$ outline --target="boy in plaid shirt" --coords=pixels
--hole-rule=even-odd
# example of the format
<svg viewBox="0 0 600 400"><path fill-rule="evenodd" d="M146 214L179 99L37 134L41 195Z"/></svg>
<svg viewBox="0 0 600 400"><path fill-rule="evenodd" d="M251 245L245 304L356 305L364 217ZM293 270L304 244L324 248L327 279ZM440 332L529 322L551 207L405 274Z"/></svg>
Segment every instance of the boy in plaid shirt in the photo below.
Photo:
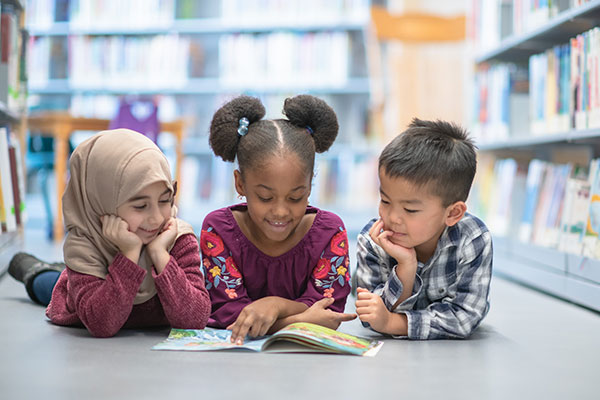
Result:
<svg viewBox="0 0 600 400"><path fill-rule="evenodd" d="M407 129L386 146L379 159L380 197L379 218L369 222L358 236L357 298L356 311L362 322L377 331L401 338L420 339L465 338L471 334L489 310L489 287L492 269L492 236L482 221L467 212L466 200L476 171L476 158L475 147L462 128L447 122L414 119Z"/></svg>

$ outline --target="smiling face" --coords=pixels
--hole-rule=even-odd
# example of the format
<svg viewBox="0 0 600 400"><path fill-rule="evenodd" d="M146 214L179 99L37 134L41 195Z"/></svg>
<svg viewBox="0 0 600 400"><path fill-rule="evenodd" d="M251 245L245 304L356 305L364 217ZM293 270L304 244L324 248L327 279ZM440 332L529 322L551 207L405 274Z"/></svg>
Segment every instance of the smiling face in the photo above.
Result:
<svg viewBox="0 0 600 400"><path fill-rule="evenodd" d="M394 232L390 240L397 245L408 248L415 248L419 261L432 255L439 239L446 226L454 225L462 216L466 208L463 202L456 202L447 207L443 206L441 198L431 194L426 185L418 186L401 177L391 178L381 169L379 173L380 181L380 197L379 214L384 224L384 229Z"/></svg>
<svg viewBox="0 0 600 400"><path fill-rule="evenodd" d="M235 170L235 185L239 194L246 197L248 206L248 226L258 242L263 244L267 248L276 247L292 237L305 214L311 187L311 174L307 172L307 168L294 153L287 152L282 154L273 155L261 163L261 168L252 168L245 170L243 177L239 171Z"/></svg>
<svg viewBox="0 0 600 400"><path fill-rule="evenodd" d="M169 190L164 182L157 182L144 188L131 198L117 208L117 215L129 224L129 231L136 234L142 241L144 245L150 243L162 230L165 223L171 216L172 192Z"/></svg>

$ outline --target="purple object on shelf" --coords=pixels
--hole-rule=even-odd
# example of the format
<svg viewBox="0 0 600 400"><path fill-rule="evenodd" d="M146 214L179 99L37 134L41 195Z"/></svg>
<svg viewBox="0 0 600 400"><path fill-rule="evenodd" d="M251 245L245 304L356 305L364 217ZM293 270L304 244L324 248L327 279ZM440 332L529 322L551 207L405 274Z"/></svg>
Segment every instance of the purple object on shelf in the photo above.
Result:
<svg viewBox="0 0 600 400"><path fill-rule="evenodd" d="M109 129L126 128L142 133L156 144L160 128L160 124L158 120L158 107L155 101L151 99L142 99L138 98L134 99L123 98L120 102L118 112L114 119L109 123Z"/></svg>

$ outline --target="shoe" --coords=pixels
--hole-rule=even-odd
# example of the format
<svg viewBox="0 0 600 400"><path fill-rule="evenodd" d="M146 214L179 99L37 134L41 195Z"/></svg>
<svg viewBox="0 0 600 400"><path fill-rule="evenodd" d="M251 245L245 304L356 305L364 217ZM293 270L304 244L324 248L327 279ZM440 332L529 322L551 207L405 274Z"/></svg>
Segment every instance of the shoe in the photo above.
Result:
<svg viewBox="0 0 600 400"><path fill-rule="evenodd" d="M66 267L64 263L47 263L29 254L20 252L13 256L9 264L8 272L13 278L25 284L27 292L34 301L38 301L33 292L33 281L35 277L44 272L49 271L53 271L62 272Z"/></svg>

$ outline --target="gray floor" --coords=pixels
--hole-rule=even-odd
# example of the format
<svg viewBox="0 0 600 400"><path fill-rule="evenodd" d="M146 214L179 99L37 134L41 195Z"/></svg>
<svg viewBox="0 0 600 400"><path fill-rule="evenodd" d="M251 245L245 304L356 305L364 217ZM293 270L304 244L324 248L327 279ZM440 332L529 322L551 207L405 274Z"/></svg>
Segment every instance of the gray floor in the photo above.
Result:
<svg viewBox="0 0 600 400"><path fill-rule="evenodd" d="M600 315L494 277L492 289L492 308L484 322L471 339L462 341L424 341L416 342L387 339L379 354L372 359L348 356L307 354L276 354L236 352L219 352L203 353L150 351L152 346L166 337L168 329L141 331L124 330L111 339L94 339L83 329L53 326L44 316L44 309L30 302L21 284L5 274L0 280L0 319L4 327L0 331L0 399L98 399L113 398L144 399L173 397L220 399L352 398L372 399L377 398L486 399L600 399L598 372L600 356ZM41 227L32 219L26 232L25 250L46 255L49 260L60 259L61 248L46 241ZM363 336L373 335L354 321L342 325L341 330Z"/></svg>

